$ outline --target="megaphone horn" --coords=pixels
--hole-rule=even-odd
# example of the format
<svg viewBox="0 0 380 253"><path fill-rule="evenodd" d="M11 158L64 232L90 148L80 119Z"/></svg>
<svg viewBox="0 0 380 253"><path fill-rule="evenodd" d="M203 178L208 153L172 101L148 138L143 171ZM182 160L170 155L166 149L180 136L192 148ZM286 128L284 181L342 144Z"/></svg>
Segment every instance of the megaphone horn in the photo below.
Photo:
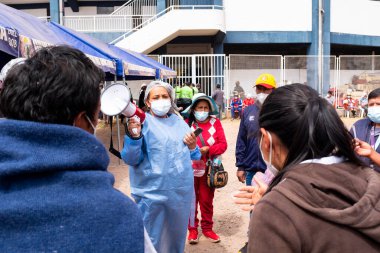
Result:
<svg viewBox="0 0 380 253"><path fill-rule="evenodd" d="M143 111L130 101L131 95L128 87L121 83L116 83L106 87L103 91L101 95L101 110L105 115L110 116L115 116L121 114L125 115L128 118L135 118L142 123L145 121L145 112Z"/></svg>

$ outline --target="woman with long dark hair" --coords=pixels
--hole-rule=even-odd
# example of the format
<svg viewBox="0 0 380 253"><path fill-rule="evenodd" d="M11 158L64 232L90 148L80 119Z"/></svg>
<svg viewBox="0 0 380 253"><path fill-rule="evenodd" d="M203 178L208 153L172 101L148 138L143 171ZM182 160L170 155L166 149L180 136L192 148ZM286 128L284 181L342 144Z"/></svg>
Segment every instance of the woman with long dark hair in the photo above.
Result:
<svg viewBox="0 0 380 253"><path fill-rule="evenodd" d="M301 84L292 84L277 89L268 96L261 109L259 121L261 132L260 149L269 170L274 171L275 176L263 198L256 203L250 225L248 252L380 252L380 193L378 189L380 182L380 176L369 167L365 167L355 154L352 137L337 114L334 108L313 89Z"/></svg>

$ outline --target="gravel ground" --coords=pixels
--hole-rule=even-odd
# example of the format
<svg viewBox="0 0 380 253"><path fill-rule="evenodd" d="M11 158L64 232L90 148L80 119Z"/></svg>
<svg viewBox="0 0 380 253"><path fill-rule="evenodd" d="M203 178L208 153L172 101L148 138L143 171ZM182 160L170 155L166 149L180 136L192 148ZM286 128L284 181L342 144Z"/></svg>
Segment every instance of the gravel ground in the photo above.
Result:
<svg viewBox="0 0 380 253"><path fill-rule="evenodd" d="M185 251L187 253L197 252L198 253L205 252L236 253L243 246L247 239L247 230L249 221L249 217L248 213L243 211L233 203L232 197L232 193L244 184L238 181L236 176L235 157L235 150L236 138L238 131L240 120L231 121L226 119L222 121L228 144L228 148L226 152L223 156L223 163L225 168L229 174L229 181L226 187L216 190L214 201L214 231L221 236L221 243L213 243L201 236L198 244L194 245L187 244ZM110 154L111 160L109 170L115 177L115 188L130 196L129 180L128 173L128 166ZM108 149L109 145L110 129L101 122L98 126L96 134L97 138L103 142ZM348 128L358 119L356 118L341 118ZM113 139L117 147L117 129L114 127ZM121 127L121 134L124 133L124 127ZM123 134L122 138L121 142L123 142Z"/></svg>

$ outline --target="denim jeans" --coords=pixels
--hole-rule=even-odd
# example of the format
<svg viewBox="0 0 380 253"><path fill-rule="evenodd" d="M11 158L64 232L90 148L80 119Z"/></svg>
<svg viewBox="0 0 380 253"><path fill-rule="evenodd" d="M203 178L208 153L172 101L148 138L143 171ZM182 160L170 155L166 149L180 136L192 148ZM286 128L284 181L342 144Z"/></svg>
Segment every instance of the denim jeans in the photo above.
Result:
<svg viewBox="0 0 380 253"><path fill-rule="evenodd" d="M256 173L256 171L247 171L246 174L246 184L247 186L251 186L252 185L252 181L254 176Z"/></svg>

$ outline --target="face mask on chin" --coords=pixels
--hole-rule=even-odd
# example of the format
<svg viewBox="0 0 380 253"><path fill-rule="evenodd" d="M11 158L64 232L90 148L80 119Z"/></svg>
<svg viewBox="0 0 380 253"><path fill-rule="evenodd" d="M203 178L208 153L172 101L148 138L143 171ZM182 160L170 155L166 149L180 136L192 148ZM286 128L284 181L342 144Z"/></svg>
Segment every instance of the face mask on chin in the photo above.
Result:
<svg viewBox="0 0 380 253"><path fill-rule="evenodd" d="M166 115L169 111L171 107L171 103L170 99L158 99L160 100L155 100L151 102L151 109L154 114L155 115L161 117Z"/></svg>
<svg viewBox="0 0 380 253"><path fill-rule="evenodd" d="M269 160L270 161L266 161L263 154L261 147L262 142L263 138L263 134L261 137L259 145L260 152L263 159L266 164L268 170L275 176L277 175L279 171L272 163L272 139L271 135L269 131L267 131L268 136L270 143Z"/></svg>

